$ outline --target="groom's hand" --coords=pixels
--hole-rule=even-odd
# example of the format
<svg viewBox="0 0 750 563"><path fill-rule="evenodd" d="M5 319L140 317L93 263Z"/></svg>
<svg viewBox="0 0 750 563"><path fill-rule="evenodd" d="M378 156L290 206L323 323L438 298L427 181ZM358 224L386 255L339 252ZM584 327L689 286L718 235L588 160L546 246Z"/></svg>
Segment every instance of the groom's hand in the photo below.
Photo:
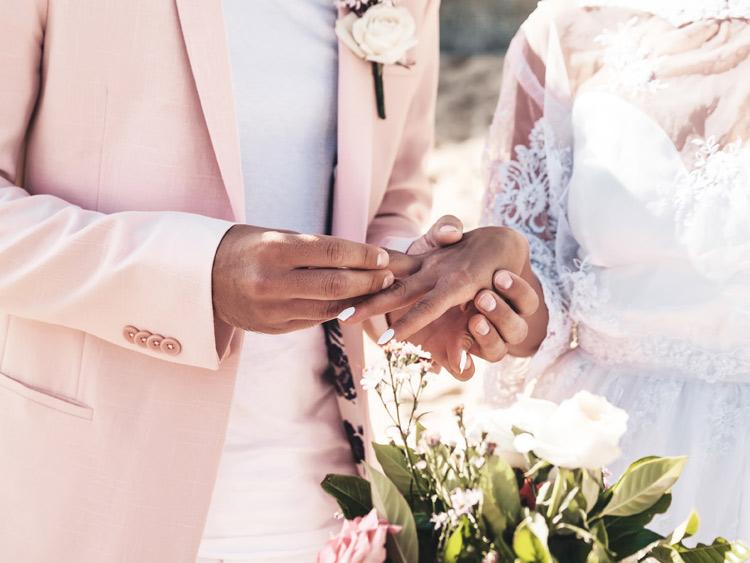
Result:
<svg viewBox="0 0 750 563"><path fill-rule="evenodd" d="M226 323L241 329L271 334L285 333L316 325L336 317L363 296L379 292L393 284L395 277L405 275L415 267L406 256L394 254L392 260L387 251L371 245L357 243L333 237L290 233L238 224L230 229L220 244L215 257L212 275L214 309L217 316Z"/></svg>

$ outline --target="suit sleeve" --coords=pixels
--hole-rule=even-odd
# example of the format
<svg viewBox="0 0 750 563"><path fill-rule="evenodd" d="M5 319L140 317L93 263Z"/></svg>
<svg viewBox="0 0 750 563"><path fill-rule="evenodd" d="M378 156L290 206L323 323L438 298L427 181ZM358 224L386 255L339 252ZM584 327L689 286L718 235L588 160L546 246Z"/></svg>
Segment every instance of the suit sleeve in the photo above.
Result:
<svg viewBox="0 0 750 563"><path fill-rule="evenodd" d="M128 212L108 214L87 210L50 195L35 195L23 187L22 175L26 138L40 91L42 57L47 6L45 0L0 0L0 310L11 315L76 329L121 346L168 361L216 370L231 341L232 329L213 317L211 274L216 249L232 223L193 214L173 212ZM148 347L129 338L135 328L143 335L155 334ZM165 338L172 347L158 345Z"/></svg>

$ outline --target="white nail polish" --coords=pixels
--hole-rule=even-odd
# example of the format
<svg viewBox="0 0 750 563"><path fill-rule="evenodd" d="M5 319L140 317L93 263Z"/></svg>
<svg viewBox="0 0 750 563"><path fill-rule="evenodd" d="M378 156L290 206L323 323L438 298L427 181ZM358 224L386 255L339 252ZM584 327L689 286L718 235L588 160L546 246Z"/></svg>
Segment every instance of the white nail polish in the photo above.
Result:
<svg viewBox="0 0 750 563"><path fill-rule="evenodd" d="M467 366L468 362L468 355L466 351L462 350L460 359L459 368L462 374L465 370Z"/></svg>
<svg viewBox="0 0 750 563"><path fill-rule="evenodd" d="M377 342L378 346L382 346L386 344L390 341L392 340L395 335L395 331L391 328L388 329L388 330L383 333Z"/></svg>
<svg viewBox="0 0 750 563"><path fill-rule="evenodd" d="M439 231L443 233L451 233L451 234L459 232L458 228L452 225L444 225L440 227Z"/></svg>
<svg viewBox="0 0 750 563"><path fill-rule="evenodd" d="M355 313L357 308L353 307L349 307L341 312L338 316L337 319L342 322L346 321L352 317Z"/></svg>

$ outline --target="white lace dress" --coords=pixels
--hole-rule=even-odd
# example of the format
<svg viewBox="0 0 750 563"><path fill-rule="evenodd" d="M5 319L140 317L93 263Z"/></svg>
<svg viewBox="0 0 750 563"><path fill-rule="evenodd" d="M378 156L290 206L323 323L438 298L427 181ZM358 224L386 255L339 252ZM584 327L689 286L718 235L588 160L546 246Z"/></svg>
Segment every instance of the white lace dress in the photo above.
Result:
<svg viewBox="0 0 750 563"><path fill-rule="evenodd" d="M581 3L570 0L546 0L525 23L509 50L501 98L487 151L489 176L484 223L516 227L529 237L535 270L542 283L550 316L548 336L537 354L529 360L507 359L485 376L488 401L503 405L532 381L535 395L560 400L583 388L603 395L629 412L630 420L622 462L612 470L618 474L626 463L644 455L690 455L689 465L675 492L671 519L659 523L662 530L679 522L695 507L702 515L704 539L719 534L750 540L750 92L750 0L603 0Z"/></svg>

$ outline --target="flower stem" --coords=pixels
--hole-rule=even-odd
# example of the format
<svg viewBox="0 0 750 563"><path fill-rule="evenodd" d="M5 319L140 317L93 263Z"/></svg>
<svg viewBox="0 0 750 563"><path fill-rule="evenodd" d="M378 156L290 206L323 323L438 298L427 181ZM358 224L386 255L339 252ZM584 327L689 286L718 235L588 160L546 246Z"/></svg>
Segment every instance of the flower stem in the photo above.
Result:
<svg viewBox="0 0 750 563"><path fill-rule="evenodd" d="M386 119L385 100L383 76L383 64L372 62L372 69L374 81L376 102L378 115L380 119Z"/></svg>
<svg viewBox="0 0 750 563"><path fill-rule="evenodd" d="M411 456L408 441L408 436L411 428L404 429L402 423L400 413L400 407L399 394L397 388L392 366L389 361L388 366L389 374L395 405L397 425L404 447L404 452L407 460L407 464L411 474L419 497L424 499L424 494L419 484L419 475L414 465L414 462Z"/></svg>

